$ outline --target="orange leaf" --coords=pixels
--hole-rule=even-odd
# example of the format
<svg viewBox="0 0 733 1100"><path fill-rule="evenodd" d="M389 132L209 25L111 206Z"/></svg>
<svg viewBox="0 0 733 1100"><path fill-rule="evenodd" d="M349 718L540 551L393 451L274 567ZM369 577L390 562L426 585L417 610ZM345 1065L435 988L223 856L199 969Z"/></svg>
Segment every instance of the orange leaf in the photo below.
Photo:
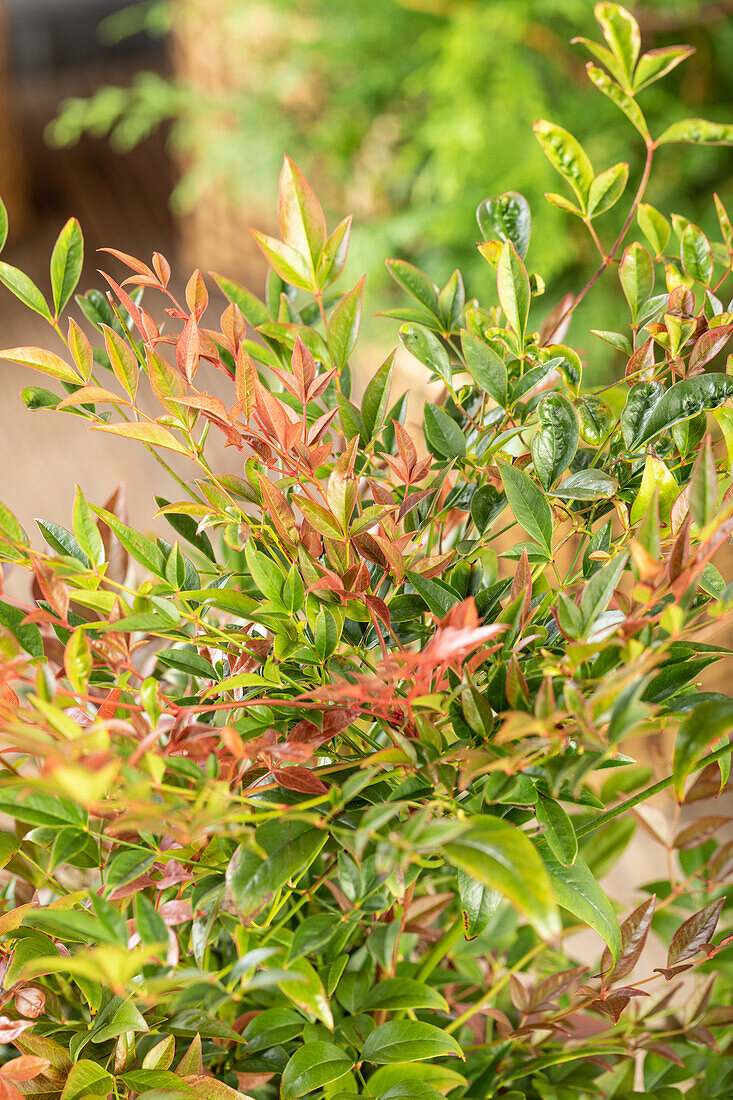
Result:
<svg viewBox="0 0 733 1100"><path fill-rule="evenodd" d="M45 1071L51 1064L48 1059L31 1055L23 1055L6 1062L0 1069L0 1075L12 1081L25 1082L33 1079Z"/></svg>
<svg viewBox="0 0 733 1100"><path fill-rule="evenodd" d="M90 403L109 403L132 407L132 403L128 398L120 396L100 386L91 385L81 387L77 390L60 401L57 408L63 408Z"/></svg>
<svg viewBox="0 0 733 1100"><path fill-rule="evenodd" d="M70 366L54 353L37 347L24 346L0 351L0 358L28 366L48 376L73 384L78 384L82 380Z"/></svg>

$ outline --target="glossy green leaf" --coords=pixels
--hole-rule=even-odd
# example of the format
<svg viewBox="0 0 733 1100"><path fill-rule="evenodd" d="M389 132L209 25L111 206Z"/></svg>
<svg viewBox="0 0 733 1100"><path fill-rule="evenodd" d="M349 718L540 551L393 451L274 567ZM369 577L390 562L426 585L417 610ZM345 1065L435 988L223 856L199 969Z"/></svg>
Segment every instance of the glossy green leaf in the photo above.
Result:
<svg viewBox="0 0 733 1100"><path fill-rule="evenodd" d="M643 114L636 101L621 88L603 71L590 63L587 64L586 70L591 81L611 102L620 109L645 140L649 138L649 131Z"/></svg>
<svg viewBox="0 0 733 1100"><path fill-rule="evenodd" d="M553 522L551 508L539 487L522 471L504 462L498 463L507 500L517 522L529 535L543 546L550 555L552 549Z"/></svg>
<svg viewBox="0 0 733 1100"><path fill-rule="evenodd" d="M328 345L335 365L340 368L346 364L356 344L361 321L364 280L363 276L353 289L343 297L328 319L327 334Z"/></svg>
<svg viewBox="0 0 733 1100"><path fill-rule="evenodd" d="M621 415L620 424L625 444L628 450L637 449L647 437L646 432L649 421L664 395L664 390L660 382L638 382L633 385L629 391L626 403Z"/></svg>
<svg viewBox="0 0 733 1100"><path fill-rule="evenodd" d="M288 1062L283 1071L280 1091L283 1100L293 1100L342 1078L353 1068L354 1062L342 1049L329 1042L316 1041L306 1043L297 1049Z"/></svg>
<svg viewBox="0 0 733 1100"><path fill-rule="evenodd" d="M671 230L670 224L664 216L649 203L640 203L637 209L636 217L640 228L649 242L656 256L661 256L666 248L669 241Z"/></svg>
<svg viewBox="0 0 733 1100"><path fill-rule="evenodd" d="M402 260L393 259L387 261L387 267L394 281L414 299L437 317L439 316L438 289L425 274L413 265Z"/></svg>
<svg viewBox="0 0 733 1100"><path fill-rule="evenodd" d="M701 757L712 744L725 734L729 734L733 728L733 699L704 701L692 710L679 727L675 741L673 764L673 783L678 799L682 800L686 780L695 769Z"/></svg>
<svg viewBox="0 0 733 1100"><path fill-rule="evenodd" d="M511 904L531 922L541 936L551 939L556 936L559 926L555 904L549 882L538 857L527 837L515 827L498 817L474 818L467 831L444 847L445 856L452 864L475 880L507 897Z"/></svg>
<svg viewBox="0 0 733 1100"><path fill-rule="evenodd" d="M506 365L497 353L483 341L467 330L461 333L462 348L467 368L477 388L486 393L502 408L507 408L508 396L508 382Z"/></svg>
<svg viewBox="0 0 733 1100"><path fill-rule="evenodd" d="M427 445L431 452L441 458L448 459L461 458L465 456L466 444L464 435L460 427L443 409L428 402L425 406L423 429Z"/></svg>
<svg viewBox="0 0 733 1100"><path fill-rule="evenodd" d="M541 400L537 408L538 428L531 442L531 452L535 471L545 490L549 490L571 463L577 451L579 440L579 430L578 419L572 405L566 398L559 394L551 394Z"/></svg>
<svg viewBox="0 0 733 1100"><path fill-rule="evenodd" d="M476 938L485 930L503 898L501 893L486 886L459 868L457 872L457 879L466 939L470 940Z"/></svg>
<svg viewBox="0 0 733 1100"><path fill-rule="evenodd" d="M538 822L544 829L543 837L553 855L563 866L568 867L574 863L578 852L578 842L572 822L562 806L555 799L540 795L535 806L535 810Z"/></svg>
<svg viewBox="0 0 733 1100"><path fill-rule="evenodd" d="M550 122L542 120L535 123L533 127L534 132L548 159L553 166L563 177L577 195L582 211L586 210L590 190L594 177L594 172L590 160L580 144L567 130Z"/></svg>
<svg viewBox="0 0 733 1100"><path fill-rule="evenodd" d="M370 441L384 422L388 406L394 370L394 351L387 358L367 384L361 401L361 413L365 437Z"/></svg>
<svg viewBox="0 0 733 1100"><path fill-rule="evenodd" d="M451 382L451 368L448 354L440 340L425 327L411 324L405 324L399 330L400 341L407 351L432 372L439 379L448 384Z"/></svg>
<svg viewBox="0 0 733 1100"><path fill-rule="evenodd" d="M528 276L522 260L511 241L507 240L502 247L497 264L497 290L501 307L520 343L523 341L527 326L531 296Z"/></svg>
<svg viewBox="0 0 733 1100"><path fill-rule="evenodd" d="M400 978L387 978L372 986L360 1006L360 1010L367 1012L387 1010L392 1011L402 1009L429 1009L448 1012L448 1005L445 999L437 990L423 982L408 978Z"/></svg>
<svg viewBox="0 0 733 1100"><path fill-rule="evenodd" d="M636 437L634 442L637 447L651 441L662 432L668 430L675 424L697 415L702 411L714 409L725 402L733 393L733 377L719 373L701 375L683 380L671 386L655 404Z"/></svg>
<svg viewBox="0 0 733 1100"><path fill-rule="evenodd" d="M400 1020L381 1024L368 1034L362 1050L362 1060L376 1064L387 1064L407 1061L419 1061L438 1057L453 1056L464 1058L461 1047L453 1037L440 1028L430 1024L411 1020Z"/></svg>
<svg viewBox="0 0 733 1100"><path fill-rule="evenodd" d="M528 250L531 232L531 214L529 204L524 196L516 192L510 192L497 196L489 196L477 208L477 219L479 227L486 241L497 239L503 242L508 240L512 242L519 256L524 259Z"/></svg>
<svg viewBox="0 0 733 1100"><path fill-rule="evenodd" d="M254 914L271 900L274 894L290 879L298 876L307 868L326 842L326 833L304 822L286 818L270 821L259 827L255 839L263 855L244 845L238 847L227 870L227 884L239 912L244 918Z"/></svg>
<svg viewBox="0 0 733 1100"><path fill-rule="evenodd" d="M712 278L713 266L712 252L710 244L704 233L695 225L688 223L683 232L681 240L681 260L688 275L697 282L707 286Z"/></svg>
<svg viewBox="0 0 733 1100"><path fill-rule="evenodd" d="M0 280L23 304L49 321L52 319L51 312L42 293L29 277L22 271L0 260Z"/></svg>
<svg viewBox="0 0 733 1100"><path fill-rule="evenodd" d="M641 309L653 290L654 282L654 270L651 258L643 245L635 242L626 247L619 266L619 279L631 313L632 323L636 323Z"/></svg>
<svg viewBox="0 0 733 1100"><path fill-rule="evenodd" d="M601 613L605 611L625 568L627 558L627 554L621 554L595 572L586 585L581 598L580 606L585 632L589 632Z"/></svg>
<svg viewBox="0 0 733 1100"><path fill-rule="evenodd" d="M558 904L591 928L601 936L607 945L614 963L619 957L622 945L619 925L613 908L606 895L584 862L578 857L571 866L563 866L554 856L545 842L538 841L537 846L548 874Z"/></svg>
<svg viewBox="0 0 733 1100"><path fill-rule="evenodd" d="M609 499L615 495L619 487L618 483L615 478L600 470L593 468L589 468L572 474L552 490L550 495L557 498L566 500L587 501Z"/></svg>
<svg viewBox="0 0 733 1100"><path fill-rule="evenodd" d="M82 231L77 219L72 217L65 224L54 246L50 263L50 272L55 314L58 317L68 302L77 286L82 271L84 252Z"/></svg>

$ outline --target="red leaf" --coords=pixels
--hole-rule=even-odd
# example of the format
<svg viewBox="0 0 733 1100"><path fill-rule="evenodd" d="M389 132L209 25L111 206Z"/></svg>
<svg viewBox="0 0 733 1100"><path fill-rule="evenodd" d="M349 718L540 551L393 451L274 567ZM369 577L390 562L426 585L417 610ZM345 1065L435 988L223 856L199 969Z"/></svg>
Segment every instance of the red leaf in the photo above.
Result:
<svg viewBox="0 0 733 1100"><path fill-rule="evenodd" d="M185 294L186 300L189 307L197 322L199 321L208 303L208 293L202 276L200 271L197 268L192 275L186 287Z"/></svg>
<svg viewBox="0 0 733 1100"><path fill-rule="evenodd" d="M628 976L633 970L644 948L654 912L656 898L653 896L635 909L620 925L621 937L621 950L617 963L613 967L611 955L607 948L604 951L601 964L601 972L604 976L604 986Z"/></svg>
<svg viewBox="0 0 733 1100"><path fill-rule="evenodd" d="M670 945L667 963L668 967L673 967L693 957L706 944L710 943L719 919L721 911L725 902L725 898L719 898L706 906L683 923L676 931Z"/></svg>
<svg viewBox="0 0 733 1100"><path fill-rule="evenodd" d="M196 320L192 317L187 320L183 330L176 344L176 362L181 373L188 382L192 383L198 368L200 353L200 338Z"/></svg>
<svg viewBox="0 0 733 1100"><path fill-rule="evenodd" d="M271 768L271 774L276 782L287 789L308 794L322 794L327 792L328 788L313 772L306 768L298 765L285 768Z"/></svg>

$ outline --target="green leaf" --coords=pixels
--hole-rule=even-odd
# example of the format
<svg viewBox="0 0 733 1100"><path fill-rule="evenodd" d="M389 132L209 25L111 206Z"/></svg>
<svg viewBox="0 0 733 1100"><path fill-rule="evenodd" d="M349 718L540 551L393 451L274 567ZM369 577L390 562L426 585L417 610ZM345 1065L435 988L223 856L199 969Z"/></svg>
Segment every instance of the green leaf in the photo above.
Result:
<svg viewBox="0 0 733 1100"><path fill-rule="evenodd" d="M0 197L0 252L4 246L7 240L9 227L7 211L2 199Z"/></svg>
<svg viewBox="0 0 733 1100"><path fill-rule="evenodd" d="M313 292L315 288L314 283L314 277L309 262L303 255L287 244L258 231L251 230L252 236L271 267L286 283L298 288Z"/></svg>
<svg viewBox="0 0 733 1100"><path fill-rule="evenodd" d="M334 934L340 920L335 914L325 913L320 913L307 918L298 926L293 936L287 956L288 961L292 961L306 954L316 953L327 944Z"/></svg>
<svg viewBox="0 0 733 1100"><path fill-rule="evenodd" d="M594 172L590 160L580 144L568 131L548 121L542 120L534 123L533 130L542 148L553 167L560 173L578 197L582 211L586 212L589 193L594 177Z"/></svg>
<svg viewBox="0 0 733 1100"><path fill-rule="evenodd" d="M638 92L664 76L671 71L694 52L694 47L688 46L673 46L654 49L642 55L638 63L634 76L634 91Z"/></svg>
<svg viewBox="0 0 733 1100"><path fill-rule="evenodd" d="M588 62L586 69L591 82L612 102L620 109L646 141L650 137L647 125L642 112L635 100L624 91L601 70Z"/></svg>
<svg viewBox="0 0 733 1100"><path fill-rule="evenodd" d="M259 1012L246 1026L242 1036L247 1043L247 1052L249 1053L267 1049L284 1044L297 1036L302 1032L305 1022L303 1018L292 1009L276 1008Z"/></svg>
<svg viewBox="0 0 733 1100"><path fill-rule="evenodd" d="M190 675L207 679L217 680L217 674L211 663L199 654L192 646L188 645L162 650L158 654L158 661L165 666L181 670Z"/></svg>
<svg viewBox="0 0 733 1100"><path fill-rule="evenodd" d="M283 1100L293 1100L340 1079L350 1072L355 1063L344 1051L330 1042L316 1041L306 1043L297 1049L288 1062L283 1071L280 1090Z"/></svg>
<svg viewBox="0 0 733 1100"><path fill-rule="evenodd" d="M88 1096L104 1096L114 1089L114 1081L111 1074L102 1066L94 1062L86 1060L80 1060L73 1065L68 1074L59 1100L80 1100Z"/></svg>
<svg viewBox="0 0 733 1100"><path fill-rule="evenodd" d="M683 232L681 240L681 260L688 275L697 282L705 286L709 286L713 272L713 262L711 246L705 234L694 224L688 223Z"/></svg>
<svg viewBox="0 0 733 1100"><path fill-rule="evenodd" d="M459 868L457 872L457 879L464 926L465 935L467 940L473 939L480 935L487 927L491 918L503 899L503 895L478 881Z"/></svg>
<svg viewBox="0 0 733 1100"><path fill-rule="evenodd" d="M701 757L712 744L725 734L729 734L733 728L733 700L729 699L703 701L691 711L679 727L675 741L673 761L673 779L674 789L678 799L682 802L686 780L696 768Z"/></svg>
<svg viewBox="0 0 733 1100"><path fill-rule="evenodd" d="M532 539L538 541L550 555L552 551L553 521L551 509L543 493L524 472L507 463L500 461L498 463L507 500L516 520Z"/></svg>
<svg viewBox="0 0 733 1100"><path fill-rule="evenodd" d="M531 214L529 204L524 196L516 192L509 192L496 196L490 196L483 200L477 209L477 219L479 227L486 241L497 239L501 241L511 241L520 257L524 259L528 249L531 232Z"/></svg>
<svg viewBox="0 0 733 1100"><path fill-rule="evenodd" d="M637 447L649 442L662 432L671 428L674 424L687 420L705 410L714 409L723 404L733 393L733 376L716 373L711 373L685 379L671 386L655 404L636 437L634 443ZM634 386L630 392L629 402L633 391L638 387ZM639 385L654 385L647 382Z"/></svg>
<svg viewBox="0 0 733 1100"><path fill-rule="evenodd" d="M536 816L539 824L545 827L543 837L554 857L565 867L572 866L577 856L578 850L578 843L574 828L571 820L560 804L555 800L540 794L535 807Z"/></svg>
<svg viewBox="0 0 733 1100"><path fill-rule="evenodd" d="M671 143L687 143L703 145L733 145L733 125L713 122L702 119L685 119L672 124L657 140L656 145Z"/></svg>
<svg viewBox="0 0 733 1100"><path fill-rule="evenodd" d="M446 616L454 605L459 602L460 596L445 585L434 579L424 578L420 574L408 571L407 575L410 582L425 602L432 613L442 618Z"/></svg>
<svg viewBox="0 0 733 1100"><path fill-rule="evenodd" d="M79 386L81 379L70 366L54 353L41 348L25 346L0 351L0 358L13 362L22 364L50 377L72 385Z"/></svg>
<svg viewBox="0 0 733 1100"><path fill-rule="evenodd" d="M42 637L39 628L33 623L24 623L26 612L0 600L0 623L16 638L22 649L32 657L42 658L44 654Z"/></svg>
<svg viewBox="0 0 733 1100"><path fill-rule="evenodd" d="M139 370L138 363L135 355L124 338L108 326L102 325L106 348L112 369L116 377L130 398L134 402L137 390Z"/></svg>
<svg viewBox="0 0 733 1100"><path fill-rule="evenodd" d="M0 260L0 281L25 305L48 320L52 320L51 312L40 290L24 272Z"/></svg>
<svg viewBox="0 0 733 1100"><path fill-rule="evenodd" d="M550 492L552 496L560 499L589 501L593 500L608 499L615 495L619 487L618 483L614 478L600 470L589 468L572 474Z"/></svg>
<svg viewBox="0 0 733 1100"><path fill-rule="evenodd" d="M460 427L443 409L428 402L425 406L423 426L423 430L426 441L431 452L441 458L447 459L464 458L466 451L466 444L464 435Z"/></svg>
<svg viewBox="0 0 733 1100"><path fill-rule="evenodd" d="M671 232L670 224L664 216L649 203L639 203L636 216L639 226L653 249L656 256L662 256L668 243Z"/></svg>
<svg viewBox="0 0 733 1100"><path fill-rule="evenodd" d="M81 488L77 485L73 514L73 528L79 546L88 561L94 566L100 565L105 559L105 552L102 540L92 511L83 495Z"/></svg>
<svg viewBox="0 0 733 1100"><path fill-rule="evenodd" d="M628 83L630 83L639 53L641 40L639 26L633 15L619 4L608 2L595 4L594 13L609 47L623 69Z"/></svg>
<svg viewBox="0 0 733 1100"><path fill-rule="evenodd" d="M240 283L212 272L213 277L228 300L239 307L247 323L255 328L262 324L270 322L272 318L262 302L250 291Z"/></svg>
<svg viewBox="0 0 733 1100"><path fill-rule="evenodd" d="M614 414L606 403L598 396L590 394L583 396L576 401L575 408L578 418L580 435L584 441L594 446L599 446L612 430L615 422Z"/></svg>
<svg viewBox="0 0 733 1100"><path fill-rule="evenodd" d="M258 847L263 851L264 857L245 845L240 845L233 856L226 873L227 884L241 917L248 917L260 910L288 880L302 874L319 852L328 838L325 832L303 822L284 817L266 822L257 829L255 836Z"/></svg>
<svg viewBox="0 0 733 1100"><path fill-rule="evenodd" d="M699 528L704 527L712 518L717 509L718 501L718 477L709 434L698 452L689 484L689 506L694 520Z"/></svg>
<svg viewBox="0 0 733 1100"><path fill-rule="evenodd" d="M448 354L440 340L426 328L412 324L404 324L399 331L399 337L400 341L407 351L430 370L447 385L451 384L452 373Z"/></svg>
<svg viewBox="0 0 733 1100"><path fill-rule="evenodd" d="M389 402L390 393L394 370L394 364L395 352L392 352L366 385L361 404L361 413L365 436L368 441L374 438L377 430L384 422Z"/></svg>
<svg viewBox="0 0 733 1100"><path fill-rule="evenodd" d="M506 365L496 352L477 336L464 330L461 334L462 349L467 368L478 390L485 392L502 408L506 410L508 403L508 381Z"/></svg>
<svg viewBox="0 0 733 1100"><path fill-rule="evenodd" d="M556 860L546 843L538 841L537 846L545 866L558 904L589 926L601 936L609 948L614 963L618 958L621 950L621 936L617 918L610 902L584 862L578 857L571 867L564 866Z"/></svg>
<svg viewBox="0 0 733 1100"><path fill-rule="evenodd" d="M605 611L625 568L627 557L625 552L609 562L595 572L585 586L581 599L580 606L585 632L588 634L601 613Z"/></svg>
<svg viewBox="0 0 733 1100"><path fill-rule="evenodd" d="M527 918L543 938L553 939L559 931L559 921L551 888L540 859L528 838L516 827L497 817L485 817L472 819L466 832L444 847L444 854L449 862L475 880L507 897L516 910Z"/></svg>
<svg viewBox="0 0 733 1100"><path fill-rule="evenodd" d="M595 178L589 192L588 209L589 216L595 217L612 208L622 195L626 187L629 171L628 164L621 162L601 173Z"/></svg>
<svg viewBox="0 0 733 1100"><path fill-rule="evenodd" d="M180 513L166 511L165 518L176 533L211 561L216 562L216 554L210 540L205 532L199 532L195 520L190 516ZM155 501L159 509L167 508L171 503L163 497L155 496Z"/></svg>
<svg viewBox="0 0 733 1100"><path fill-rule="evenodd" d="M334 364L341 369L346 364L356 344L361 321L363 293L365 277L363 275L354 288L342 298L328 319L327 332L327 340Z"/></svg>
<svg viewBox="0 0 733 1100"><path fill-rule="evenodd" d="M376 1096L384 1096L383 1091L418 1083L430 1085L444 1094L456 1088L467 1086L466 1078L453 1069L443 1065L437 1065L410 1061L385 1065L376 1070L369 1078L370 1091Z"/></svg>
<svg viewBox="0 0 733 1100"><path fill-rule="evenodd" d="M279 184L279 223L283 241L299 253L310 258L311 269L314 269L326 240L326 223L321 205L300 169L290 158L285 156Z"/></svg>
<svg viewBox="0 0 733 1100"><path fill-rule="evenodd" d="M505 496L492 485L486 485L478 488L471 499L471 516L479 532L484 533L496 517L503 511L507 504Z"/></svg>
<svg viewBox="0 0 733 1100"><path fill-rule="evenodd" d="M538 429L531 441L531 452L535 471L543 487L548 490L568 467L576 454L579 441L579 428L577 416L570 402L560 394L551 394L541 400L537 407Z"/></svg>
<svg viewBox="0 0 733 1100"><path fill-rule="evenodd" d="M624 409L621 414L620 423L622 433L627 450L635 450L640 446L645 436L646 430L653 413L659 404L665 392L661 384L655 381L645 381L634 384L629 391Z"/></svg>
<svg viewBox="0 0 733 1100"><path fill-rule="evenodd" d="M271 557L256 550L250 540L245 547L245 556L251 576L258 588L265 598L279 604L281 600L284 578L278 566Z"/></svg>
<svg viewBox="0 0 733 1100"><path fill-rule="evenodd" d="M442 1029L423 1022L407 1020L401 1020L381 1024L369 1033L363 1046L361 1057L363 1061L375 1064L387 1064L405 1061L420 1061L437 1057L456 1056L465 1060L461 1047L454 1038Z"/></svg>
<svg viewBox="0 0 733 1100"><path fill-rule="evenodd" d="M72 217L64 225L54 246L50 263L51 282L56 318L60 315L77 286L82 270L84 254L84 245L82 232L78 220Z"/></svg>
<svg viewBox="0 0 733 1100"><path fill-rule="evenodd" d="M45 540L51 548L63 555L74 557L86 567L90 564L87 556L82 549L77 540L73 535L60 525L47 521L37 519L36 522Z"/></svg>
<svg viewBox="0 0 733 1100"><path fill-rule="evenodd" d="M377 1100L439 1100L443 1094L428 1082L416 1080L408 1080L394 1085L385 1092L378 1095Z"/></svg>
<svg viewBox="0 0 733 1100"><path fill-rule="evenodd" d="M402 977L385 979L372 986L359 1006L361 1012L367 1012L387 1010L411 1009L415 1010L426 1009L448 1012L448 1005L445 999L437 990L421 981Z"/></svg>
<svg viewBox="0 0 733 1100"><path fill-rule="evenodd" d="M659 512L664 523L669 522L672 505L680 492L680 487L666 464L655 454L647 454L640 488L631 508L630 517L632 523L638 522L645 514L654 493L658 495Z"/></svg>
<svg viewBox="0 0 733 1100"><path fill-rule="evenodd" d="M166 557L157 545L152 541L126 525L114 514L99 507L91 508L112 532L134 560L159 577L165 577ZM68 553L68 549L61 552Z"/></svg>
<svg viewBox="0 0 733 1100"><path fill-rule="evenodd" d="M652 261L645 247L637 242L632 242L625 250L619 266L619 277L623 291L629 305L632 319L632 323L636 323L641 308L651 294L654 284L654 270Z"/></svg>
<svg viewBox="0 0 733 1100"><path fill-rule="evenodd" d="M530 301L530 288L528 275L523 262L511 241L507 240L502 247L497 264L497 290L501 307L521 345L523 343L529 315Z"/></svg>
<svg viewBox="0 0 733 1100"><path fill-rule="evenodd" d="M405 261L398 259L392 259L387 261L386 265L394 281L413 298L439 319L439 305L437 288L427 276L415 266Z"/></svg>

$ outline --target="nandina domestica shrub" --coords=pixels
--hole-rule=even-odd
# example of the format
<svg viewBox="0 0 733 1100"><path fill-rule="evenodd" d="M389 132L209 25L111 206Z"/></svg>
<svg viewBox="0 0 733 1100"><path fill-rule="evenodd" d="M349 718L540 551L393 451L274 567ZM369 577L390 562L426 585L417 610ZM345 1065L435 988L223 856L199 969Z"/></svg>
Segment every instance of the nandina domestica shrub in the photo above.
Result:
<svg viewBox="0 0 733 1100"><path fill-rule="evenodd" d="M605 44L591 43L591 80L626 113L644 140L648 163L618 240L602 245L595 220L624 195L626 165L596 171L572 134L546 121L536 134L573 196L552 199L584 222L602 253L598 277L619 278L631 312L628 331L595 333L627 354L627 375L604 393L583 391L581 354L562 342L576 304L592 286L542 316L542 280L528 269L530 213L520 194L491 197L479 209L483 255L495 271L498 305L467 301L458 271L441 290L410 264L391 260L390 272L415 303L402 311L401 341L443 386L443 399L424 408L424 447L404 428L406 398L391 395L393 356L374 370L360 401L352 399L349 366L359 329L363 285L335 292L350 237L348 218L328 234L319 203L296 166L286 161L280 187L281 240L255 234L273 269L265 303L229 279L193 274L179 302L161 254L148 264L111 249L124 274L77 300L82 314L64 319L82 269L82 233L72 219L51 256L51 301L20 271L2 263L0 280L57 331L66 349L8 348L0 354L55 379L59 389L26 391L28 404L74 411L91 427L147 445L174 478L175 498L155 497L176 541L147 537L130 525L118 494L99 507L77 492L70 529L38 520L45 550L2 507L0 553L8 573L28 572L28 600L3 597L1 807L2 1096L257 1099L362 1096L380 1100L730 1097L733 1086L729 881L733 851L716 798L729 787L733 698L695 686L703 669L726 655L733 591L712 561L732 533L733 377L715 367L733 331L733 317L719 295L733 263L733 232L719 200L720 242L677 215L670 221L642 200L656 148L670 142L730 142L732 129L688 119L651 138L635 95L686 55L683 49L641 54L637 24L622 7L598 5ZM641 818L661 853L659 877L614 905L598 882L634 840L637 806L666 791L673 815ZM671 760L661 742L657 776L635 757L644 734L673 733ZM221 432L239 472L222 472L210 440ZM586 928L599 949L591 965L573 944L573 933ZM225 376L227 400L206 391L212 369ZM217 323L208 297L214 283L228 301ZM190 464L187 479L168 466L168 451ZM648 959L664 944L664 966Z"/></svg>

